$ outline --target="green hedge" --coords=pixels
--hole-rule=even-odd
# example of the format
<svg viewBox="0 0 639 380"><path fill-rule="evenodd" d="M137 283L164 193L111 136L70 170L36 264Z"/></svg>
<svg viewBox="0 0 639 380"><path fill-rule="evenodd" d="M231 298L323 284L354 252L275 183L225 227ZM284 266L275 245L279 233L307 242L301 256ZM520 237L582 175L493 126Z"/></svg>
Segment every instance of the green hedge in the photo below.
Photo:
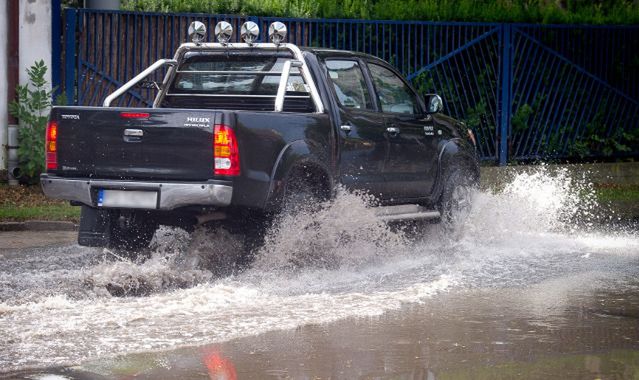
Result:
<svg viewBox="0 0 639 380"><path fill-rule="evenodd" d="M121 0L122 8L126 10L168 12L185 12L223 14L243 14L259 16L301 17L310 18L345 18L411 20L497 22L554 23L589 24L639 24L639 1L619 0L602 0L598 1L580 0L388 0Z"/></svg>

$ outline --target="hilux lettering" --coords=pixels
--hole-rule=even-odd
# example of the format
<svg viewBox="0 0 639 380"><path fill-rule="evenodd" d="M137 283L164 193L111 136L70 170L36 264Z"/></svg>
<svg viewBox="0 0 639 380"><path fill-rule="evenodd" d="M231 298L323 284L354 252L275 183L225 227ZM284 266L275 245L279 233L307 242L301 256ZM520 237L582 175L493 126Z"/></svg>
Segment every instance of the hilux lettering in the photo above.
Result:
<svg viewBox="0 0 639 380"><path fill-rule="evenodd" d="M187 122L192 123L210 123L210 118L200 117L187 117Z"/></svg>

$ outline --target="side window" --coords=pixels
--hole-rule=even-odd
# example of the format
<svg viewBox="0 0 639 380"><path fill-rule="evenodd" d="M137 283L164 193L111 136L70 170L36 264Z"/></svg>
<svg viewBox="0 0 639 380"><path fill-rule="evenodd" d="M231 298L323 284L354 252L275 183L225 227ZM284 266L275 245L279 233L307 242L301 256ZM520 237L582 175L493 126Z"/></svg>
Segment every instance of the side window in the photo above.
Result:
<svg viewBox="0 0 639 380"><path fill-rule="evenodd" d="M326 65L329 76L334 86L337 97L341 105L346 108L363 109L373 109L371 98L370 94L360 67L357 61L345 60L327 60Z"/></svg>
<svg viewBox="0 0 639 380"><path fill-rule="evenodd" d="M378 95L383 112L407 114L416 114L420 111L414 94L408 86L392 71L380 65L370 63L368 66Z"/></svg>

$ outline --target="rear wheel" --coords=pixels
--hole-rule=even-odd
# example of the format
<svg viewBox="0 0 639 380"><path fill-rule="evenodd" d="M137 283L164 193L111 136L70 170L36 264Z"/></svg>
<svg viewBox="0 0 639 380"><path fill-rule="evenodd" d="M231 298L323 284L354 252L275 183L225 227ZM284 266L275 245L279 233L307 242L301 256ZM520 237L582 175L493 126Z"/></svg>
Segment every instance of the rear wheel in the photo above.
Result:
<svg viewBox="0 0 639 380"><path fill-rule="evenodd" d="M121 212L115 211L110 214L110 221L108 241L108 247L126 252L128 257L136 257L138 252L143 249L148 247L153 237L158 226L158 223L150 213L142 211L133 211Z"/></svg>
<svg viewBox="0 0 639 380"><path fill-rule="evenodd" d="M330 190L328 189L326 176L312 171L308 172L301 170L295 170L290 174L286 184L281 211L292 213L301 212L310 212L317 211L320 207L322 203L330 198Z"/></svg>
<svg viewBox="0 0 639 380"><path fill-rule="evenodd" d="M294 177L289 177L286 188L280 213L276 220L274 232L274 242L276 246L283 243L287 258L287 265L294 268L313 266L325 268L329 268L335 265L336 259L331 256L331 249L325 244L330 244L330 240L324 236L325 231L322 227L322 218L321 213L326 201L330 198L331 194L324 177L302 174Z"/></svg>
<svg viewBox="0 0 639 380"><path fill-rule="evenodd" d="M270 223L270 218L259 212L243 211L228 214L228 219L210 222L196 229L192 234L190 249L195 253L200 266L208 270L216 276L221 277L236 273L248 267L254 260L255 251L263 244L264 235Z"/></svg>

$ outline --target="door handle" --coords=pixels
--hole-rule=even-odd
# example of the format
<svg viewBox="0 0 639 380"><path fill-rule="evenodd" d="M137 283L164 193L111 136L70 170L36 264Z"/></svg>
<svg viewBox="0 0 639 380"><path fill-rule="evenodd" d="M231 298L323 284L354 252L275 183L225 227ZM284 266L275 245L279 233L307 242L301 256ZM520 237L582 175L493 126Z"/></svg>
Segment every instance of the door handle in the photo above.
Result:
<svg viewBox="0 0 639 380"><path fill-rule="evenodd" d="M123 138L125 142L132 143L142 142L142 137L144 133L143 130L137 129L125 129L123 134Z"/></svg>
<svg viewBox="0 0 639 380"><path fill-rule="evenodd" d="M389 135L394 136L400 133L400 129L396 127L387 127L386 130L389 134Z"/></svg>
<svg viewBox="0 0 639 380"><path fill-rule="evenodd" d="M350 132L351 132L352 128L350 125L341 125L340 128L343 131L347 134Z"/></svg>
<svg viewBox="0 0 639 380"><path fill-rule="evenodd" d="M143 130L137 129L125 129L124 132L124 136L137 137L142 137L143 135Z"/></svg>

